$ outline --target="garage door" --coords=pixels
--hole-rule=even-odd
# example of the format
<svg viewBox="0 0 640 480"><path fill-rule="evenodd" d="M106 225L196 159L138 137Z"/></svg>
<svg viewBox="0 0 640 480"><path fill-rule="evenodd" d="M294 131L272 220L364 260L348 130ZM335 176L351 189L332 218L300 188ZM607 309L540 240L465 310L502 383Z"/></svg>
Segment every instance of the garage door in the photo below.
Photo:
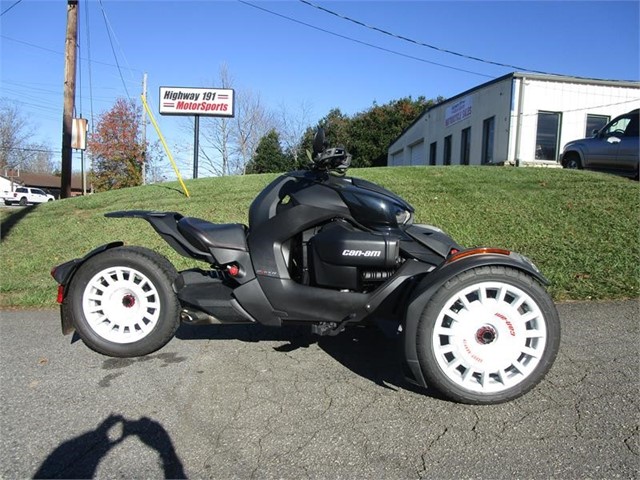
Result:
<svg viewBox="0 0 640 480"><path fill-rule="evenodd" d="M403 157L403 150L400 150L400 151L393 153L390 158L389 166L400 166L402 165Z"/></svg>
<svg viewBox="0 0 640 480"><path fill-rule="evenodd" d="M424 147L424 142L420 141L419 143L410 146L410 165L426 165L426 157Z"/></svg>

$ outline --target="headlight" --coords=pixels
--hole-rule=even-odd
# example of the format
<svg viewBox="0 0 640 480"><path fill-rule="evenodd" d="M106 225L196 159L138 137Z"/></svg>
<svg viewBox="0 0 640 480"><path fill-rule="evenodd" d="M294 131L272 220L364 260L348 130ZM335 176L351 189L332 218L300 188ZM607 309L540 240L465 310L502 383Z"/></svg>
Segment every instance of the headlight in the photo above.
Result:
<svg viewBox="0 0 640 480"><path fill-rule="evenodd" d="M411 218L411 214L412 213L407 210L398 210L396 213L396 220L398 225L405 225Z"/></svg>

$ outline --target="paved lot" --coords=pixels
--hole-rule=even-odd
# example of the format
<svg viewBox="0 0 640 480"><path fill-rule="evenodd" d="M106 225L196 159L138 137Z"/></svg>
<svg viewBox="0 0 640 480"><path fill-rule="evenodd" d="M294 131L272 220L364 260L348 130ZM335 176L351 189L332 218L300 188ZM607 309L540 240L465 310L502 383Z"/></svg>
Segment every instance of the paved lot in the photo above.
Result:
<svg viewBox="0 0 640 480"><path fill-rule="evenodd" d="M0 312L0 478L141 478L292 479L545 478L582 479L639 478L638 301L559 305L564 330L559 359L541 386L519 400L499 406L464 406L444 401L403 383L393 345L373 331L357 330L337 337L317 339L295 329L276 330L248 327L185 327L163 350L142 359L112 359L97 354L59 334L57 311Z"/></svg>

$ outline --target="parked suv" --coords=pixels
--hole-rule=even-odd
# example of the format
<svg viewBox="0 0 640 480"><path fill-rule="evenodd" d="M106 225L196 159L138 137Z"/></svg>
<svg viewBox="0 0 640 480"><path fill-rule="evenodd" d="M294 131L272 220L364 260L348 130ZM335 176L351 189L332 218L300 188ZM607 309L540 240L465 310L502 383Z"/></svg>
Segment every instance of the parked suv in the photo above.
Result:
<svg viewBox="0 0 640 480"><path fill-rule="evenodd" d="M17 203L23 206L30 204L42 203L52 201L55 199L53 195L48 194L42 190L37 188L23 187L19 187L15 189L15 191L10 193L4 197L4 201L5 205L9 205Z"/></svg>
<svg viewBox="0 0 640 480"><path fill-rule="evenodd" d="M639 108L614 119L599 130L595 131L592 137L569 142L565 146L561 158L561 164L564 168L591 169L628 176L637 180L639 173L640 145L639 130Z"/></svg>

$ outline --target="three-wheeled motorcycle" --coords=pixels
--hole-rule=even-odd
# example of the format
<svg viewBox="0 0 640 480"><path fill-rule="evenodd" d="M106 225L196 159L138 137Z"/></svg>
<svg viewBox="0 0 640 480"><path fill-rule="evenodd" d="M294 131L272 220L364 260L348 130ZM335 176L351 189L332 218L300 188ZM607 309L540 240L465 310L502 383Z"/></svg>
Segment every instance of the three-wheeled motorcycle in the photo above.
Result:
<svg viewBox="0 0 640 480"><path fill-rule="evenodd" d="M251 203L247 224L218 224L172 212L144 211L117 211L105 215L114 218L139 218L148 221L155 231L181 255L202 262L203 266L178 272L164 256L142 246L126 246L119 240L100 246L83 256L54 267L52 274L57 282L63 333L75 331L87 346L101 354L118 357L142 356L158 350L171 340L182 321L189 324L226 324L249 323L278 327L285 325L308 325L316 335L335 335L352 326L383 325L401 338L407 380L421 386L436 389L447 398L463 403L490 404L513 400L533 388L550 369L560 346L560 324L555 305L544 287L549 283L532 262L518 253L499 248L463 248L436 226L413 224L414 209L397 195L371 182L345 175L352 157L342 147L327 148L321 128L314 139L312 160L308 169L286 173L273 180Z"/></svg>

